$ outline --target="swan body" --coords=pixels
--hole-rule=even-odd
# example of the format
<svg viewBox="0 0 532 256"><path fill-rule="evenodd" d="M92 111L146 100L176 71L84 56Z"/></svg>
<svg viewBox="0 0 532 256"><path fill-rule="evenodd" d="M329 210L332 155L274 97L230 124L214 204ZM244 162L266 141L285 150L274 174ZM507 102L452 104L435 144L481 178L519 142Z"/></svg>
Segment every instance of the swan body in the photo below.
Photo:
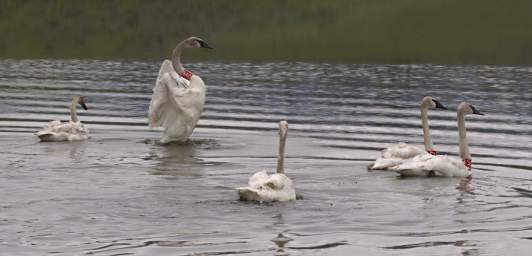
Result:
<svg viewBox="0 0 532 256"><path fill-rule="evenodd" d="M399 164L406 159L412 158L418 155L426 153L423 150L417 147L401 142L395 145L389 147L385 149L381 152L381 157L377 158L374 163L371 167L372 170L386 170L390 168Z"/></svg>
<svg viewBox="0 0 532 256"><path fill-rule="evenodd" d="M396 166L392 167L392 170L397 172L404 177L430 177L434 176L439 177L466 177L470 175L470 172L463 162L456 158L445 155L440 155L422 154L424 155L419 155Z"/></svg>
<svg viewBox="0 0 532 256"><path fill-rule="evenodd" d="M385 149L381 152L381 156L374 161L374 163L369 166L368 169L373 170L389 170L393 167L400 164L407 159L410 159L416 156L427 154L436 155L431 139L428 123L428 115L427 113L429 108L433 108L446 109L440 102L427 95L422 100L420 105L423 135L425 150L418 147L401 142Z"/></svg>
<svg viewBox="0 0 532 256"><path fill-rule="evenodd" d="M413 158L404 161L398 165L391 167L391 170L398 172L402 176L413 177L411 176L426 177L438 176L445 177L471 177L471 157L466 136L465 115L470 114L474 114L483 115L471 105L466 103L461 103L458 108L457 114L458 120L460 158L453 157L445 155L433 155L427 154L419 155Z"/></svg>
<svg viewBox="0 0 532 256"><path fill-rule="evenodd" d="M62 124L59 120L52 121L45 125L44 130L36 133L40 141L47 142L72 141L76 141L85 140L89 138L89 133L87 128L78 120L76 112L76 107L79 103L86 111L87 109L83 97L73 97L70 109L71 113L71 120Z"/></svg>
<svg viewBox="0 0 532 256"><path fill-rule="evenodd" d="M284 174L284 154L288 124L285 120L279 123L279 135L280 133L277 173L269 175L266 171L261 171L256 173L249 178L248 187L243 187L237 188L237 191L241 200L248 201L264 202L285 201L291 201L296 199L296 195L292 180Z"/></svg>
<svg viewBox="0 0 532 256"><path fill-rule="evenodd" d="M85 140L89 138L88 131L80 121L76 122L69 121L69 122L62 123L58 120L52 121L45 126L43 131L38 132L37 135L41 141L46 142L71 141L76 141Z"/></svg>
<svg viewBox="0 0 532 256"><path fill-rule="evenodd" d="M265 170L254 174L249 180L248 187L237 188L241 200L248 201L268 202L279 201L290 201L296 199L296 195L292 180L282 173L276 173L269 175Z"/></svg>
<svg viewBox="0 0 532 256"><path fill-rule="evenodd" d="M190 37L177 45L172 54L172 60L164 60L159 71L152 95L148 114L149 124L150 127L165 127L164 133L161 139L161 143L167 143L173 141L186 141L191 135L200 117L204 107L206 91L206 87L202 79L198 76L189 71L184 69L180 61L180 56L183 49L188 48L207 48L212 49L209 45L199 38L194 37Z"/></svg>

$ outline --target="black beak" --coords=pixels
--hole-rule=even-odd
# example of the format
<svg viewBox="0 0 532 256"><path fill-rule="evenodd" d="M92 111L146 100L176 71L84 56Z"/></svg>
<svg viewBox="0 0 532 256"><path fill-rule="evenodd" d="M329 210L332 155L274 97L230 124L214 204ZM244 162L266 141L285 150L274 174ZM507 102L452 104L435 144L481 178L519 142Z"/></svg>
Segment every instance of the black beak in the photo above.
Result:
<svg viewBox="0 0 532 256"><path fill-rule="evenodd" d="M433 99L431 100L435 103L436 107L436 108L441 109L447 110L448 109L439 102L439 101Z"/></svg>
<svg viewBox="0 0 532 256"><path fill-rule="evenodd" d="M477 110L474 106L470 105L471 110L472 108L473 114L481 115L485 115L484 114Z"/></svg>
<svg viewBox="0 0 532 256"><path fill-rule="evenodd" d="M80 103L80 104L84 110L88 110L88 107L84 104L86 103Z"/></svg>
<svg viewBox="0 0 532 256"><path fill-rule="evenodd" d="M201 48L214 49L214 48L209 45L209 44L202 40L197 40L200 45Z"/></svg>

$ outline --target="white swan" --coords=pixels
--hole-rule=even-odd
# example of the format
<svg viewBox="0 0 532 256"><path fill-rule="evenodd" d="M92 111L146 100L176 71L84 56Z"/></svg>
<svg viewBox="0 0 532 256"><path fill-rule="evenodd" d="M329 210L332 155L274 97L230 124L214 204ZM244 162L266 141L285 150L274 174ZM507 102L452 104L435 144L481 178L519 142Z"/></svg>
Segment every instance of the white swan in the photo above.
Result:
<svg viewBox="0 0 532 256"><path fill-rule="evenodd" d="M472 162L466 135L465 116L468 114L484 115L473 106L464 102L459 105L457 113L459 136L459 148L460 158L452 157L445 155L434 155L426 154L417 156L409 160L405 161L401 164L390 168L403 176L432 176L455 177L467 177L471 176L471 166Z"/></svg>
<svg viewBox="0 0 532 256"><path fill-rule="evenodd" d="M287 134L288 124L285 120L279 123L279 136L280 134L277 168L277 173L270 175L265 171L258 172L251 176L248 183L249 187L241 187L237 189L241 200L248 201L266 202L281 201L290 201L296 199L296 195L292 180L284 174L284 154Z"/></svg>
<svg viewBox="0 0 532 256"><path fill-rule="evenodd" d="M40 140L44 142L67 141L74 141L85 140L89 138L88 131L81 122L77 118L76 110L77 104L81 105L86 111L88 109L85 104L84 97L78 96L74 96L71 103L70 110L71 120L68 122L62 123L58 120L52 121L45 126L43 131L36 133Z"/></svg>
<svg viewBox="0 0 532 256"><path fill-rule="evenodd" d="M427 95L422 100L420 105L423 134L423 138L425 150L407 144L402 142L384 149L381 153L380 157L376 159L374 163L368 167L371 170L389 170L390 168L399 164L406 159L412 158L418 155L423 155L426 153L433 155L437 155L432 143L428 123L428 115L427 113L429 108L433 108L446 109L440 102Z"/></svg>
<svg viewBox="0 0 532 256"><path fill-rule="evenodd" d="M199 38L195 37L190 37L179 43L172 52L171 60L164 60L162 64L154 87L149 109L148 118L150 127L164 127L165 129L161 142L165 143L173 141L186 141L192 133L196 125L203 110L205 100L206 86L200 77L183 68L180 60L180 56L183 50L187 48L204 48L213 49L206 42Z"/></svg>

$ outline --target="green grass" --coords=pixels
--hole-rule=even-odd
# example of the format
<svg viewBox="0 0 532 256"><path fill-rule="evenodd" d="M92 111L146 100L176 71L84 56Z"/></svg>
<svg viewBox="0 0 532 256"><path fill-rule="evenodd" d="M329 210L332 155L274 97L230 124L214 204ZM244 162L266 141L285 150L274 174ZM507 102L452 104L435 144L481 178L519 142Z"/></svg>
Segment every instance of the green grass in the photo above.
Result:
<svg viewBox="0 0 532 256"><path fill-rule="evenodd" d="M167 57L176 43L189 35L198 35L215 47L214 51L191 51L186 53L185 59L255 61L288 60L321 61L364 63L420 63L532 65L532 1L520 0L339 0L293 0L289 1L217 0L155 1L126 0L118 1L95 0L91 1L6 1L0 1L0 58L39 58L160 59Z"/></svg>

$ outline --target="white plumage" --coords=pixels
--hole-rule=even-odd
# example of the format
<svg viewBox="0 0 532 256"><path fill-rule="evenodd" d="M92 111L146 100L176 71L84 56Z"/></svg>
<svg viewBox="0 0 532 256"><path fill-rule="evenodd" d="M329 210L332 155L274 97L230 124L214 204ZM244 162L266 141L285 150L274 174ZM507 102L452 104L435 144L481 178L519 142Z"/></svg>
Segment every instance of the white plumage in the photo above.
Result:
<svg viewBox="0 0 532 256"><path fill-rule="evenodd" d="M74 141L85 140L89 138L88 131L80 121L76 122L71 121L62 123L58 120L54 120L56 121L52 121L45 126L43 131L38 132L37 135L41 141L46 142L69 141Z"/></svg>
<svg viewBox="0 0 532 256"><path fill-rule="evenodd" d="M395 145L389 147L385 149L381 152L381 157L377 158L373 164L370 168L373 170L386 170L401 163L406 159L409 159L421 154L428 154L423 150L417 147L401 142Z"/></svg>
<svg viewBox="0 0 532 256"><path fill-rule="evenodd" d="M292 180L282 173L276 173L269 175L266 171L262 171L256 173L249 178L248 187L237 188L241 200L262 202L285 201L296 200L296 195Z"/></svg>
<svg viewBox="0 0 532 256"><path fill-rule="evenodd" d="M401 176L408 177L418 176L423 177L439 176L444 177L466 177L470 175L470 173L464 164L460 159L444 155L438 155L436 156L428 154L422 154L424 155L419 155L400 164L391 168L391 170L398 172Z"/></svg>

